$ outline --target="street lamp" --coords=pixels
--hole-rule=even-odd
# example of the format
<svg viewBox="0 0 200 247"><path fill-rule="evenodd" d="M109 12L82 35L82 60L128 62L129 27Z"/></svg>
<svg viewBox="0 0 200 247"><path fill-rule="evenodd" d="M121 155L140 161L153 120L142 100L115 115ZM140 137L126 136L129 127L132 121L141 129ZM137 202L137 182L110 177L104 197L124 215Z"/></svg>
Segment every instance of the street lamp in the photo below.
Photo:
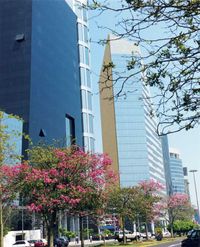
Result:
<svg viewBox="0 0 200 247"><path fill-rule="evenodd" d="M189 172L193 173L193 177L195 189L196 199L198 214L198 219L199 217L199 204L198 199L197 188L196 183L195 172L196 174L197 170L190 170Z"/></svg>

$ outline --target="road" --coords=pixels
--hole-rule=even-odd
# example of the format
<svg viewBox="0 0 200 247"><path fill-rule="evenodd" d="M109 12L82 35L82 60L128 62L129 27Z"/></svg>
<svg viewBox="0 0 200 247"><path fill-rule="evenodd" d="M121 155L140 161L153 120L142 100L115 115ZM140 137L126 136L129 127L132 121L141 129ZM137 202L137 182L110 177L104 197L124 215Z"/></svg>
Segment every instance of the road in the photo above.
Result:
<svg viewBox="0 0 200 247"><path fill-rule="evenodd" d="M162 241L159 245L154 245L157 247L181 247L181 241L179 240L177 241L176 241L169 243L163 243L162 245Z"/></svg>

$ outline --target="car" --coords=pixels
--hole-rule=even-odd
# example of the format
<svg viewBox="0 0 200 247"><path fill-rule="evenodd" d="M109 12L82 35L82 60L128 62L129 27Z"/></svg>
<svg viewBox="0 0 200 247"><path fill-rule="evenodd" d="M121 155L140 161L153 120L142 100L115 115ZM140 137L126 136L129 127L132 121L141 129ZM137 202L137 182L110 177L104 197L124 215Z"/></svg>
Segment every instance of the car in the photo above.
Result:
<svg viewBox="0 0 200 247"><path fill-rule="evenodd" d="M47 246L47 241L45 239L42 239L38 240L34 243L34 247L43 247Z"/></svg>
<svg viewBox="0 0 200 247"><path fill-rule="evenodd" d="M141 237L139 232L133 232L126 230L125 231L125 236L126 240L130 240L131 241L136 240L141 238L139 237ZM117 242L122 242L123 240L123 231L116 231L115 234L115 239L119 241Z"/></svg>
<svg viewBox="0 0 200 247"><path fill-rule="evenodd" d="M31 239L32 240L27 240L29 243L31 247L35 247L35 242L37 242L37 240L33 240Z"/></svg>
<svg viewBox="0 0 200 247"><path fill-rule="evenodd" d="M146 232L144 233L145 232L140 232L140 237L145 238L147 237L147 235L148 233L148 239L149 238L153 237L152 236L151 232L149 232L146 234Z"/></svg>
<svg viewBox="0 0 200 247"><path fill-rule="evenodd" d="M18 240L11 246L16 247L31 247L31 244L26 240Z"/></svg>
<svg viewBox="0 0 200 247"><path fill-rule="evenodd" d="M192 230L192 232L191 230L187 236L187 239L185 239L181 242L181 246L184 247L199 247L200 245L200 230Z"/></svg>
<svg viewBox="0 0 200 247"><path fill-rule="evenodd" d="M54 247L67 247L69 245L69 241L68 238L64 237L58 237L54 239Z"/></svg>

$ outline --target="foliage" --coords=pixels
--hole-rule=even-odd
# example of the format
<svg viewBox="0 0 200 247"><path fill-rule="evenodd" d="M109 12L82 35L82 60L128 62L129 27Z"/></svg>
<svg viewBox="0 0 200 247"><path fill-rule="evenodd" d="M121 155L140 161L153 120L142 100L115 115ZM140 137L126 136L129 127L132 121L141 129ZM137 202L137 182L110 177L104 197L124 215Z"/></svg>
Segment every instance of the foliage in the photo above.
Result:
<svg viewBox="0 0 200 247"><path fill-rule="evenodd" d="M175 222L174 220L173 229L174 233L180 234L182 233L184 234L193 229L197 226L196 225L193 221L189 220L185 221L187 220L176 220Z"/></svg>
<svg viewBox="0 0 200 247"><path fill-rule="evenodd" d="M59 228L59 232L61 236L64 236L70 239L71 238L75 238L76 237L76 233L71 231L67 231L67 229L63 228Z"/></svg>
<svg viewBox="0 0 200 247"><path fill-rule="evenodd" d="M187 220L191 220L194 210L192 209L188 199L188 196L185 194L177 193L170 196L165 200L167 201L163 201L162 204L163 207L161 211L161 215L163 213L165 214L165 218L169 221L169 226L171 233L172 238L173 236L174 231L173 233L174 222L177 220L182 220L186 221Z"/></svg>
<svg viewBox="0 0 200 247"><path fill-rule="evenodd" d="M97 11L100 14L114 15L115 19L115 25L111 26L109 22L106 23L107 27L102 27L117 36L115 39L119 39L126 38L142 50L139 55L135 53L127 62L127 67L123 69L126 70L129 78L123 74L116 75L116 79L107 78L107 80L111 80L115 83L122 79L126 83L127 79L134 81L135 75L144 74L142 80L145 80L146 85L156 88L155 93L152 97L154 100L154 106L157 115L160 121L158 125L158 133L162 134L174 132L184 129L188 130L198 124L200 120L200 102L199 68L200 44L199 38L200 22L200 1L194 1L174 0L166 1L158 0L154 1L148 0L142 0L138 1L130 0L125 0L113 2L105 0L103 1L91 0L90 8ZM118 97L131 93L118 85L119 90L115 96ZM107 42L105 39L99 43ZM151 115L156 115L153 111Z"/></svg>
<svg viewBox="0 0 200 247"><path fill-rule="evenodd" d="M43 217L47 225L49 246L53 246L53 230L57 221L58 212L64 210L75 213L90 210L95 207L95 211L100 204L99 202L104 195L104 192L109 185L115 180L115 176L110 169L111 161L108 156L101 154L94 154L86 153L76 146L66 148L40 147L33 148L33 150L29 150L30 162L22 164L19 176L21 179L23 186L23 196L28 199L28 208L32 211L40 213ZM96 200L98 205L96 207Z"/></svg>

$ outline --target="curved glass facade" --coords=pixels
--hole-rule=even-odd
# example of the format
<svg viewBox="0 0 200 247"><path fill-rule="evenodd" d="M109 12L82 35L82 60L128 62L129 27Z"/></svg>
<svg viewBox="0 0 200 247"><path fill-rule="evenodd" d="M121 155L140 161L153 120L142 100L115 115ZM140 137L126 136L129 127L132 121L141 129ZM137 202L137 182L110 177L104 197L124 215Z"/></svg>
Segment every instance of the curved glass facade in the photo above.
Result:
<svg viewBox="0 0 200 247"><path fill-rule="evenodd" d="M94 118L92 104L92 87L90 71L90 49L89 38L88 19L88 15L86 7L87 1L83 0L65 0L74 11L77 16L78 37L79 55L79 61L80 73L81 85L82 107L83 129L84 143L84 147L86 151L94 152L95 148L93 121Z"/></svg>

